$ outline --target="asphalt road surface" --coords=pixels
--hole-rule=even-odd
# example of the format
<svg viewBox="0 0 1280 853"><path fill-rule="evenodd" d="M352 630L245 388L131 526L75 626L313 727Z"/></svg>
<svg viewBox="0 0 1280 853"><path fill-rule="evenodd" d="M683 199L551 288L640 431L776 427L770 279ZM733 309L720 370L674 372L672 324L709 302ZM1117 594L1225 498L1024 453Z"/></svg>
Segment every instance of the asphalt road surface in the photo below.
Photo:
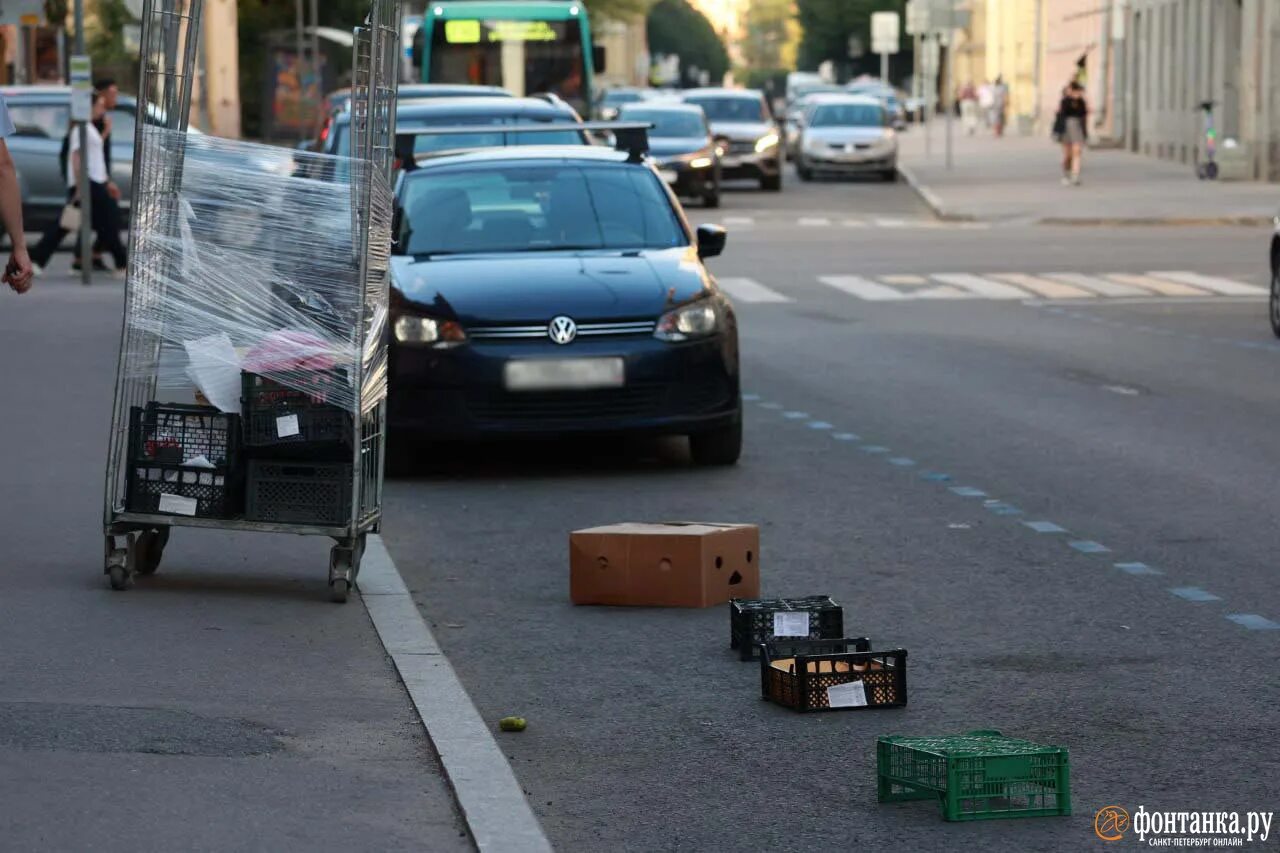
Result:
<svg viewBox="0 0 1280 853"><path fill-rule="evenodd" d="M739 307L747 398L745 456L732 470L694 470L679 439L428 448L410 474L388 484L386 535L393 557L485 718L523 714L529 730L500 740L553 842L562 850L1078 850L1104 846L1092 830L1095 811L1107 804L1155 810L1271 810L1280 797L1280 593L1273 579L1280 529L1275 523L1279 346L1266 324L1265 229L986 228L935 223L906 186L871 182L801 185L793 177L781 194L730 191L720 211L690 210L691 219L728 225L729 249L710 265ZM757 668L730 655L726 607L701 611L573 607L568 600L568 531L615 521L673 519L757 522L765 595L830 594L845 606L847 633L910 651L907 709L800 716L760 700ZM933 803L876 804L874 741L877 735L957 733L981 727L1071 749L1073 817L946 824Z"/></svg>

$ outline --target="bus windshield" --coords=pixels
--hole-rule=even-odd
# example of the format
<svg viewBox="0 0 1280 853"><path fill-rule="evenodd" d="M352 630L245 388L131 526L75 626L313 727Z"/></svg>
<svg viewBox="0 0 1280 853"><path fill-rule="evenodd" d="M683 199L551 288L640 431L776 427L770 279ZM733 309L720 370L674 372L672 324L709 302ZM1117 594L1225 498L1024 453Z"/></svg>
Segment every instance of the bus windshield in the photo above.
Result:
<svg viewBox="0 0 1280 853"><path fill-rule="evenodd" d="M586 111L586 88L581 23L577 17L561 20L513 20L497 18L474 19L449 17L442 19L429 18L426 27L430 30L429 62L423 77L430 82L501 86L517 96L551 93L561 97L581 113Z"/></svg>

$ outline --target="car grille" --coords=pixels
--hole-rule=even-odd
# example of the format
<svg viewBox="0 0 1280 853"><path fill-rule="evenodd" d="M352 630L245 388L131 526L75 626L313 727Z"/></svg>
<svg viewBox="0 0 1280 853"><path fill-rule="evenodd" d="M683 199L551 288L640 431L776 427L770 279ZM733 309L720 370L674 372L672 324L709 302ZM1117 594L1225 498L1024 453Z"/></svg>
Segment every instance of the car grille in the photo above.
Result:
<svg viewBox="0 0 1280 853"><path fill-rule="evenodd" d="M585 323L577 325L577 337L598 337L647 336L652 335L656 327L656 321L644 321L599 323ZM467 329L467 335L471 340L539 339L548 337L548 325L509 325L472 327Z"/></svg>
<svg viewBox="0 0 1280 853"><path fill-rule="evenodd" d="M755 148L756 142L753 140L741 141L735 140L729 142L728 149L728 153L733 154L750 154L755 153Z"/></svg>
<svg viewBox="0 0 1280 853"><path fill-rule="evenodd" d="M660 413L666 396L666 385L653 383L638 383L622 388L585 391L531 392L526 393L482 390L468 392L467 403L472 416L479 421L525 422L531 425L565 421L577 422L642 416Z"/></svg>

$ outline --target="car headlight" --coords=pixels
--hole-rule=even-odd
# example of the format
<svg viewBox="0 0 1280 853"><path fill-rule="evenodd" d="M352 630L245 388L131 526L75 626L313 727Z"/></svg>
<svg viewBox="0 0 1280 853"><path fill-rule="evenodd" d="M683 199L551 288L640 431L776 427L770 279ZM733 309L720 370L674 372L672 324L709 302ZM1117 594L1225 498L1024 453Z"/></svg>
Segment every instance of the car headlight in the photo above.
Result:
<svg viewBox="0 0 1280 853"><path fill-rule="evenodd" d="M720 327L720 315L717 307L710 300L701 300L678 308L663 315L659 320L654 333L657 339L669 342L679 342L708 336L716 333Z"/></svg>
<svg viewBox="0 0 1280 853"><path fill-rule="evenodd" d="M805 150L814 151L818 151L827 147L823 141L818 139L805 136L802 141L802 146Z"/></svg>
<svg viewBox="0 0 1280 853"><path fill-rule="evenodd" d="M699 156L689 160L689 166L694 169L700 169L707 168L713 165L713 159L708 156Z"/></svg>
<svg viewBox="0 0 1280 853"><path fill-rule="evenodd" d="M466 342L466 335L460 324L455 321L438 319L414 315L403 315L394 320L393 331L397 342L401 344L442 348L453 347Z"/></svg>
<svg viewBox="0 0 1280 853"><path fill-rule="evenodd" d="M778 145L779 139L777 133L769 133L757 140L755 144L755 152L762 153Z"/></svg>

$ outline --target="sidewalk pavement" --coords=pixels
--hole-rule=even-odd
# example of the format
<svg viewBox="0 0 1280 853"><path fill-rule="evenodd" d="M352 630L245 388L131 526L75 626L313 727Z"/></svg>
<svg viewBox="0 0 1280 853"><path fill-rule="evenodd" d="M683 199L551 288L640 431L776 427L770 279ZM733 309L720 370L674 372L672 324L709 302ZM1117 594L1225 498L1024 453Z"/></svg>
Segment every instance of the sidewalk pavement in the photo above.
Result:
<svg viewBox="0 0 1280 853"><path fill-rule="evenodd" d="M1085 151L1082 187L1061 186L1061 148L1046 136L1008 136L998 139L983 130L973 137L964 136L958 121L954 126L952 171L945 168L945 125L937 120L930 126L931 152L926 154L926 129L915 125L900 135L900 172L939 217L950 220L1045 224L1225 224L1254 225L1270 223L1280 207L1280 188L1261 182L1198 181L1192 167L1115 149L1089 149Z"/></svg>
<svg viewBox="0 0 1280 853"><path fill-rule="evenodd" d="M102 487L123 286L100 276L88 289L65 272L46 275L24 296L0 292L4 473L0 480L3 598L0 623L0 848L16 850L166 851L171 850L474 850L433 749L359 600L343 606L328 604L325 585L329 543L316 539L175 529L159 573L126 592L111 592L102 573Z"/></svg>

